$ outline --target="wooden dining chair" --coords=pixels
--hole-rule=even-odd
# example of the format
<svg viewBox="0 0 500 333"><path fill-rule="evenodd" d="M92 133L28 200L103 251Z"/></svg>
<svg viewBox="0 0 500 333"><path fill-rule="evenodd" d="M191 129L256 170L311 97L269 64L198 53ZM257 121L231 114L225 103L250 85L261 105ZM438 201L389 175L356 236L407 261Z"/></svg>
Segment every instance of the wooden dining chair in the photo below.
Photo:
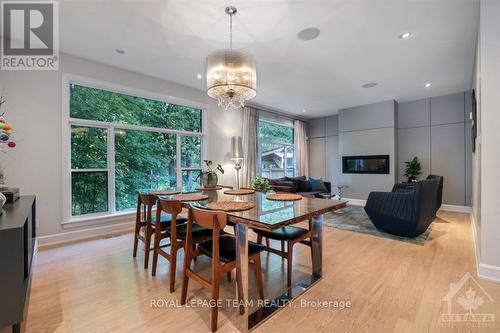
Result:
<svg viewBox="0 0 500 333"><path fill-rule="evenodd" d="M300 243L309 246L311 249L311 259L313 254L311 245L313 235L312 226L312 219L308 219L309 227L308 229L292 226L288 226L272 231L267 231L256 229L252 229L257 235L257 243L261 244L263 238L266 238L266 249L267 251L278 255L287 260L287 287L291 287L293 259L293 248L295 244ZM281 250L275 249L270 246L269 239L277 240L281 242ZM285 251L285 242L287 245L287 251Z"/></svg>
<svg viewBox="0 0 500 333"><path fill-rule="evenodd" d="M162 213L166 213L170 215L172 221L177 221L177 223L172 223L166 228L155 228L154 250L153 257L152 275L155 276L157 267L158 255L160 255L169 261L170 265L169 281L170 285L170 292L174 292L175 287L176 265L177 253L179 249L184 248L186 237L187 226L185 223L188 219L178 216L182 211L182 203L177 200L168 200L159 198L157 204L156 219L159 219ZM197 227L192 232L192 246L194 247L196 244L212 238L212 231L208 229ZM169 238L169 243L165 244L161 244L161 240ZM167 253L164 249L170 246L170 253Z"/></svg>
<svg viewBox="0 0 500 333"><path fill-rule="evenodd" d="M208 211L195 208L191 208L189 212L187 227L186 251L184 263L181 302L183 306L186 302L189 277L200 283L204 287L210 290L212 298L211 319L211 329L213 333L217 330L217 324L218 310L217 301L219 297L219 284L222 275L236 268L236 240L234 236L227 234L221 232L227 224L227 213L219 211ZM263 300L263 292L262 271L260 257L260 253L264 250L264 246L253 242L249 242L248 253L249 263L250 267L254 270L258 288L259 296ZM193 258L201 255L206 255L212 258L212 268L211 281L208 281L200 275L191 270L190 265ZM206 241L199 244L194 251L191 245L192 241L191 231L196 224L212 230L212 240ZM241 278L241 274L237 272L238 296L241 302L242 289Z"/></svg>
<svg viewBox="0 0 500 333"><path fill-rule="evenodd" d="M150 251L152 250L151 245L151 240L158 225L157 221L159 220L160 229L165 229L170 226L172 218L170 214L160 214L160 216L153 215L153 209L155 206L158 199L157 196L149 193L140 193L139 191L137 204L135 230L134 235L133 257L137 257L138 243L140 239L144 244L144 253L145 251L144 268L148 269ZM185 223L187 221L184 217L184 221L178 219L177 222L181 222Z"/></svg>

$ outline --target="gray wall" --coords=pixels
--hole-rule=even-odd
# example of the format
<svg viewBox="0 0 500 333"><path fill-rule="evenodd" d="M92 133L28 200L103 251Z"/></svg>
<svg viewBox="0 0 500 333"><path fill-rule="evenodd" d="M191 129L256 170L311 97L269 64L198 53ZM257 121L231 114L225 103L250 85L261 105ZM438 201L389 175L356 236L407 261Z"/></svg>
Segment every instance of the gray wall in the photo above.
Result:
<svg viewBox="0 0 500 333"><path fill-rule="evenodd" d="M340 166L338 148L338 116L336 115L326 117L313 119L308 122L309 152L309 176L321 178L334 184L339 182L339 170Z"/></svg>
<svg viewBox="0 0 500 333"><path fill-rule="evenodd" d="M390 155L390 173L386 175L362 174L341 174L340 181L343 184L349 185L349 188L345 189L343 195L348 198L362 199L366 199L371 191L390 191L396 179L396 169L395 164L397 152L395 131L397 119L397 103L392 100L345 109L339 111L339 156L364 155Z"/></svg>
<svg viewBox="0 0 500 333"><path fill-rule="evenodd" d="M405 162L417 155L422 165L422 179L431 173L444 176L443 203L455 205L470 206L471 202L471 195L472 155L470 139L471 123L469 117L471 101L470 92L465 92L399 103L398 111L399 181L405 181L404 172Z"/></svg>

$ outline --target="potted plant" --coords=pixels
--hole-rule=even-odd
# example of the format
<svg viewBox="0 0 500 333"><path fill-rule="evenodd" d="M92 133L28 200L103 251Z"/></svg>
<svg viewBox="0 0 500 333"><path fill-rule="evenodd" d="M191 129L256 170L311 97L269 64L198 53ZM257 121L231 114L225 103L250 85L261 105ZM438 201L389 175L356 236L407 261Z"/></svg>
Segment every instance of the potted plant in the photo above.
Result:
<svg viewBox="0 0 500 333"><path fill-rule="evenodd" d="M421 169L421 165L417 157L415 157L411 160L405 162L406 165L405 170L405 174L404 174L407 178L409 183L410 182L415 182L418 180L418 176L422 174Z"/></svg>
<svg viewBox="0 0 500 333"><path fill-rule="evenodd" d="M212 167L213 163L211 160L204 160L207 170L202 173L202 183L204 188L211 188L216 187L218 183L218 179L217 172L224 174L224 171L221 165L219 164L214 168Z"/></svg>
<svg viewBox="0 0 500 333"><path fill-rule="evenodd" d="M269 180L266 178L259 176L254 176L251 180L251 188L255 190L256 191L263 192L267 192L270 188Z"/></svg>

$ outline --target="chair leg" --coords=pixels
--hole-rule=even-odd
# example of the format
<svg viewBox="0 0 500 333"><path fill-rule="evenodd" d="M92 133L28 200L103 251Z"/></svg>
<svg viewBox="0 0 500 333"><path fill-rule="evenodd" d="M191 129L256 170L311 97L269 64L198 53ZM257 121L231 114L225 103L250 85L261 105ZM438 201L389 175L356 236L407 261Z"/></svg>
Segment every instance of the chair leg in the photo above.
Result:
<svg viewBox="0 0 500 333"><path fill-rule="evenodd" d="M232 278L231 275L231 271L228 271L227 274L227 278L228 282L231 282Z"/></svg>
<svg viewBox="0 0 500 333"><path fill-rule="evenodd" d="M217 331L218 311L218 304L217 306L219 295L219 286L220 282L219 280L219 276L215 276L215 279L213 279L212 284L212 303L213 301L211 312L211 329L212 333Z"/></svg>
<svg viewBox="0 0 500 333"><path fill-rule="evenodd" d="M193 243L192 246L192 250L195 251L196 251L196 243ZM194 261L196 262L197 261L197 257L194 257Z"/></svg>
<svg viewBox="0 0 500 333"><path fill-rule="evenodd" d="M147 229L147 226L146 229L146 235L145 250L144 269L148 269L149 259L150 250L152 234L152 231Z"/></svg>
<svg viewBox="0 0 500 333"><path fill-rule="evenodd" d="M266 244L267 248L270 248L270 242L269 238L266 237Z"/></svg>
<svg viewBox="0 0 500 333"><path fill-rule="evenodd" d="M185 305L187 296L187 293L189 278L187 274L187 271L189 268L191 260L190 255L191 250L187 250L189 251L186 251L185 256L183 268L183 280L182 284L181 301L181 305Z"/></svg>
<svg viewBox="0 0 500 333"><path fill-rule="evenodd" d="M290 242L288 242L287 264L287 287L290 287L291 285L291 280L293 260L293 249L294 243Z"/></svg>
<svg viewBox="0 0 500 333"><path fill-rule="evenodd" d="M138 235L140 232L140 224L136 223L134 237L133 254L134 259L137 255L138 244L139 238L138 240Z"/></svg>
<svg viewBox="0 0 500 333"><path fill-rule="evenodd" d="M156 276L157 263L158 259L158 252L160 244L161 237L157 237L159 236L155 234L154 243L153 256L152 275L152 276Z"/></svg>
<svg viewBox="0 0 500 333"><path fill-rule="evenodd" d="M263 288L262 271L260 255L260 253L254 257L254 268L257 285L260 299L263 300L264 298Z"/></svg>
<svg viewBox="0 0 500 333"><path fill-rule="evenodd" d="M284 252L285 250L285 241L281 241L281 251Z"/></svg>
<svg viewBox="0 0 500 333"><path fill-rule="evenodd" d="M175 284L176 266L177 252L177 248L173 247L172 247L171 251L170 260L170 292L173 293L175 289Z"/></svg>

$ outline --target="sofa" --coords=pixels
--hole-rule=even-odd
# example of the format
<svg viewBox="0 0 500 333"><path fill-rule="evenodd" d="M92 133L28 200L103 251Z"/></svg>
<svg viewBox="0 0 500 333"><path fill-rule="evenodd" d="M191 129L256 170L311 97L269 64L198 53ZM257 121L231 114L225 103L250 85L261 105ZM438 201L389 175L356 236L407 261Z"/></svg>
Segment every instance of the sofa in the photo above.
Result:
<svg viewBox="0 0 500 333"><path fill-rule="evenodd" d="M415 237L425 232L435 217L437 199L439 188L439 181L436 179L429 179L418 182L404 190L398 190L391 192L371 192L364 209L377 229L399 236L410 237Z"/></svg>
<svg viewBox="0 0 500 333"><path fill-rule="evenodd" d="M323 181L319 179L311 177L309 179L304 176L299 176L297 177L283 177L275 179L268 179L271 189L276 192L283 192L296 193L301 195L320 198L331 197L331 183Z"/></svg>

